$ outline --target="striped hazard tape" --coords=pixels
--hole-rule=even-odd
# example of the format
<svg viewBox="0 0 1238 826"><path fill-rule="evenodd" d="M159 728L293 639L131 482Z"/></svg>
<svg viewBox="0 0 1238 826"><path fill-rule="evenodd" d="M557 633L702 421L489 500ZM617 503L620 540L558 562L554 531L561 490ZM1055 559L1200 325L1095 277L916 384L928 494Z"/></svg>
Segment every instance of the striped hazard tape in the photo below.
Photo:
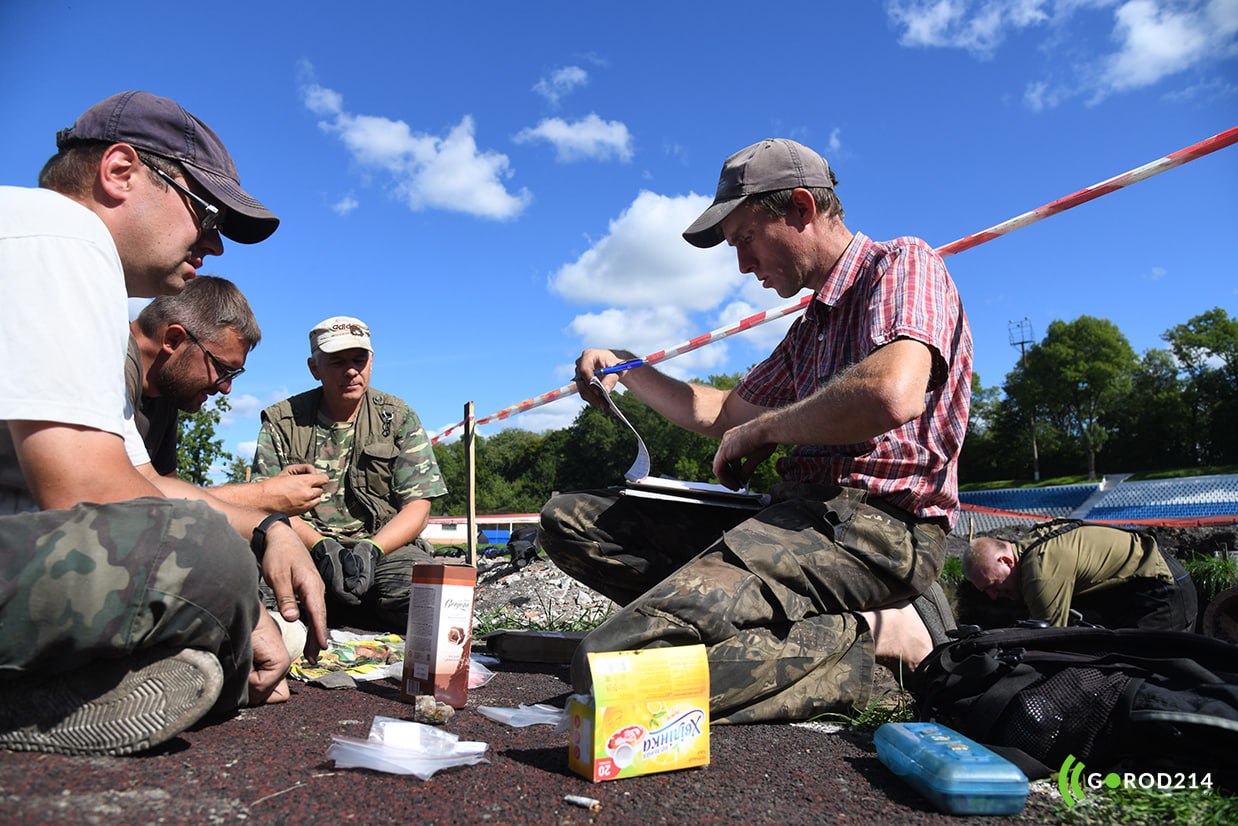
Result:
<svg viewBox="0 0 1238 826"><path fill-rule="evenodd" d="M1083 189L999 224L937 248L936 252L944 258L974 247L1117 190L1194 160L1238 142L1237 126L1152 162ZM693 338L675 347L650 354L639 360L641 364L650 365L665 361L738 333L802 310L810 303L813 295L808 295L784 306L754 314L736 323ZM579 392L574 382L476 420L475 425L480 426L499 421ZM435 444L465 425L463 421L445 429L430 440Z"/></svg>

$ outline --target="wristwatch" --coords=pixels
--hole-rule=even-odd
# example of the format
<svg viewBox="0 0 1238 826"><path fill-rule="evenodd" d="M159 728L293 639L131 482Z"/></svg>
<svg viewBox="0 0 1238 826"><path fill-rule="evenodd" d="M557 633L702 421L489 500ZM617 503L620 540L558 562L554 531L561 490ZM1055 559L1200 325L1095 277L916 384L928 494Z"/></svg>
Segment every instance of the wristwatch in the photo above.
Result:
<svg viewBox="0 0 1238 826"><path fill-rule="evenodd" d="M265 552L268 530L273 524L280 522L290 526L289 516L279 512L274 512L267 516L253 529L250 546L259 561L261 561Z"/></svg>

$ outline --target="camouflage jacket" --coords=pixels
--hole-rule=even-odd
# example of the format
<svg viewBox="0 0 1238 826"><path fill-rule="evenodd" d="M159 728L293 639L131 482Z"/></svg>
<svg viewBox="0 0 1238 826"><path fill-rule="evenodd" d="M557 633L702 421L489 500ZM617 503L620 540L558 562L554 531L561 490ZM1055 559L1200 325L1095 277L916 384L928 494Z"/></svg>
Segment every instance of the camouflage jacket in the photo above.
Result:
<svg viewBox="0 0 1238 826"><path fill-rule="evenodd" d="M320 513L322 505L304 515L322 533L337 539L361 538L360 531L350 531L345 525L359 520L365 537L379 531L407 502L444 495L447 491L425 432L416 413L400 399L370 387L355 418L347 457L336 457L338 470L324 468L332 478L329 488L343 487L343 502L346 513ZM254 459L255 478L272 477L285 466L302 462L322 467L320 451L328 446L323 441L324 422L319 417L322 389L317 387L268 407L261 413L262 427ZM341 526L347 536L337 535Z"/></svg>

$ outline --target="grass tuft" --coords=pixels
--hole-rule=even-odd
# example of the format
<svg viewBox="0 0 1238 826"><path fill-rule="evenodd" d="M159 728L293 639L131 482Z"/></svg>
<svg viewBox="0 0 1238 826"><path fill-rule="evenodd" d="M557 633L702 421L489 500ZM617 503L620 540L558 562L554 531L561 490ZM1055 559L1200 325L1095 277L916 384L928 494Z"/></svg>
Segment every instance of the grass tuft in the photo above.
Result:
<svg viewBox="0 0 1238 826"><path fill-rule="evenodd" d="M1122 787L1115 789L1104 788L1089 792L1080 804L1073 807L1063 806L1061 822L1073 826L1098 826L1110 824L1158 824L1173 823L1188 826L1222 825L1238 823L1238 798L1229 793L1205 788L1172 790L1130 789Z"/></svg>

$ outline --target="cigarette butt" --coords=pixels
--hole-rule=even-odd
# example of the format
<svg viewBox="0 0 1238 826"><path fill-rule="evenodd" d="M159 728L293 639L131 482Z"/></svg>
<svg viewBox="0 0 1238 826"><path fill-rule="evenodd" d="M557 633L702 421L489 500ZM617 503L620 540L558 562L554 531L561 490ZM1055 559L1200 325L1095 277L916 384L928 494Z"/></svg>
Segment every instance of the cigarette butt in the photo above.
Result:
<svg viewBox="0 0 1238 826"><path fill-rule="evenodd" d="M576 795L566 795L564 800L574 805L586 808L592 812L598 812L601 808L601 802L597 799Z"/></svg>

